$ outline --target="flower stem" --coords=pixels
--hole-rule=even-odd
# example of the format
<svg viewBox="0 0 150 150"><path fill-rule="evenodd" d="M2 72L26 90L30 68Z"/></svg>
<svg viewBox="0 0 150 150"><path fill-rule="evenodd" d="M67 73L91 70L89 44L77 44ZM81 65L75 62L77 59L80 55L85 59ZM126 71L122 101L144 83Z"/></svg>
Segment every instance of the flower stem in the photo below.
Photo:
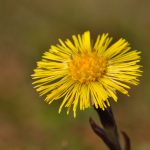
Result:
<svg viewBox="0 0 150 150"><path fill-rule="evenodd" d="M104 111L99 108L98 109L94 107L94 108L98 114L100 120L103 127L104 128L99 127L93 120L94 119L90 118L90 124L93 130L104 142L109 148L111 150L122 150L121 147L119 139L118 131L116 123L114 117L111 107L106 108L106 110ZM129 138L125 132L122 132L122 133L124 137L125 142L125 146L124 150L130 150L130 142Z"/></svg>

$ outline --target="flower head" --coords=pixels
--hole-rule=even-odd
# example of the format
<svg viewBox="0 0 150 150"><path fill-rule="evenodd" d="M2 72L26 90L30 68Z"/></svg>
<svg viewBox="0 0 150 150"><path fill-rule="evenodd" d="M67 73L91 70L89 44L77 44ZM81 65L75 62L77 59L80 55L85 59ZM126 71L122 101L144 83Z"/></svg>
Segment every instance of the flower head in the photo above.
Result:
<svg viewBox="0 0 150 150"><path fill-rule="evenodd" d="M131 84L137 85L139 81L138 78L141 74L140 68L141 66L137 64L140 60L139 52L135 50L131 50L131 48L126 40L122 38L118 40L118 41L111 45L112 37L108 37L108 34L98 35L97 39L95 43L91 42L90 34L89 30L82 35L72 36L72 41L68 39L64 42L59 39L60 43L55 46L51 46L51 48L46 52L44 54L41 61L37 62L37 67L34 71L32 78L36 80L33 83L37 91L42 95L46 95L45 101L49 104L56 100L61 100L62 102L59 111L60 113L63 107L64 106L68 108L67 113L69 113L71 107L73 107L74 117L76 116L76 110L79 104L80 110L84 110L94 104L97 109L98 107L103 110L110 105L108 99L110 97L116 101L117 99L116 90L124 94L128 95L128 90Z"/></svg>

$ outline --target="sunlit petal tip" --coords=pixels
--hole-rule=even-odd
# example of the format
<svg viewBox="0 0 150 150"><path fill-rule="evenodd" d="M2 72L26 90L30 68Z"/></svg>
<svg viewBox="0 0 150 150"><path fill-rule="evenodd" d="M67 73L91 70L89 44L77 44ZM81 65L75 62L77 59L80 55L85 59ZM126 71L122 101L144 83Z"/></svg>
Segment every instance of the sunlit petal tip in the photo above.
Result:
<svg viewBox="0 0 150 150"><path fill-rule="evenodd" d="M62 110L62 109L59 108L58 113L60 114Z"/></svg>
<svg viewBox="0 0 150 150"><path fill-rule="evenodd" d="M69 112L71 111L67 111L67 115L69 115Z"/></svg>
<svg viewBox="0 0 150 150"><path fill-rule="evenodd" d="M76 111L74 111L74 118L76 118Z"/></svg>

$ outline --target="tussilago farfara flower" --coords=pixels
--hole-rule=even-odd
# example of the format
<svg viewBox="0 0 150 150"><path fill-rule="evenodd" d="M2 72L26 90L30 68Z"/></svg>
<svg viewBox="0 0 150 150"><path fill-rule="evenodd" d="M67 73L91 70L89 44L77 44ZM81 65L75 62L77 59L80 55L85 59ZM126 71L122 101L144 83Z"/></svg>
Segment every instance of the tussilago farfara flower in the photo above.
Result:
<svg viewBox="0 0 150 150"><path fill-rule="evenodd" d="M37 91L42 95L46 95L45 101L49 104L56 100L61 100L62 102L58 112L61 112L63 106L68 108L67 113L68 114L72 106L73 108L75 118L76 114L76 110L79 105L81 111L93 105L97 108L99 107L104 110L109 104L108 98L111 97L117 102L116 90L124 94L128 95L129 84L137 85L139 81L137 77L141 75L140 67L141 66L137 64L140 60L139 52L135 50L131 50L131 48L126 40L122 38L110 45L113 37L108 37L108 34L103 34L98 36L94 44L91 40L89 30L82 35L72 36L72 40L67 39L64 43L60 38L59 40L59 44L50 47L49 51L45 52L43 56L41 61L37 62L37 67L34 71L32 78L36 80L33 82Z"/></svg>

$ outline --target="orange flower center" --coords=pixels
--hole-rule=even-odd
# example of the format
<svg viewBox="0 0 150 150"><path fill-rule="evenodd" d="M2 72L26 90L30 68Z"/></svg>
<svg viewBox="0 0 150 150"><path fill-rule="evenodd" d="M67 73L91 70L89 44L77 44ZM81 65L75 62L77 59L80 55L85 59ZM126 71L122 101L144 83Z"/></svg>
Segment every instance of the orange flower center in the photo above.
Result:
<svg viewBox="0 0 150 150"><path fill-rule="evenodd" d="M96 81L103 76L106 71L107 64L107 60L103 57L101 56L97 56L96 53L92 53L90 54L79 54L74 57L68 64L70 74L73 80L78 81L81 83L85 83L89 82Z"/></svg>

